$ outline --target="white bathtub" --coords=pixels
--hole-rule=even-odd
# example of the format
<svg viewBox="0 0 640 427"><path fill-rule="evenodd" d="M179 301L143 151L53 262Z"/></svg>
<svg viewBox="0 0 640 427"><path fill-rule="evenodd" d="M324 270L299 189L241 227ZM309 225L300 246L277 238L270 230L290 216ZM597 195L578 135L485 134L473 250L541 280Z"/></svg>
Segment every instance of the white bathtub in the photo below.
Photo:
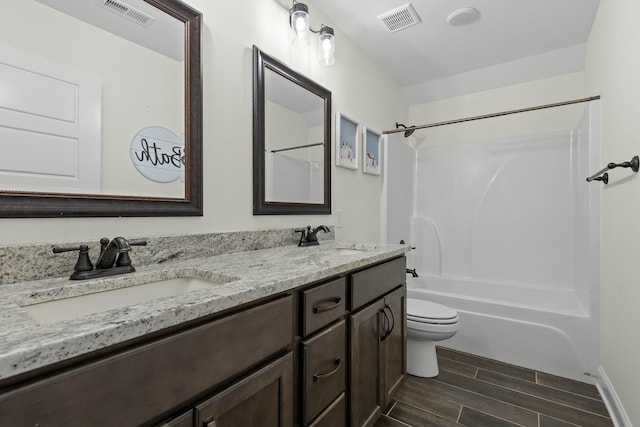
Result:
<svg viewBox="0 0 640 427"><path fill-rule="evenodd" d="M438 344L446 347L557 375L590 383L596 382L591 375L596 372L598 351L597 340L591 335L598 329L590 310L590 301L587 293L520 286L513 284L482 283L461 279L427 276L416 278L407 276L408 297L436 302L457 309L460 319L459 332L452 338Z"/></svg>

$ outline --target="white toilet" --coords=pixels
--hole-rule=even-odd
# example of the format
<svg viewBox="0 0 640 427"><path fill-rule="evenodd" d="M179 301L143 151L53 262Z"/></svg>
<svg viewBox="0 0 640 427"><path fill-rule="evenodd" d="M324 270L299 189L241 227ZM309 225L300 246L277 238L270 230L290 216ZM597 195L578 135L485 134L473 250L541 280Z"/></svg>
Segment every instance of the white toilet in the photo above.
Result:
<svg viewBox="0 0 640 427"><path fill-rule="evenodd" d="M429 301L412 298L407 298L407 372L411 375L427 378L437 376L439 372L436 354L435 342L450 338L455 335L458 329L459 321L457 312L449 307Z"/></svg>

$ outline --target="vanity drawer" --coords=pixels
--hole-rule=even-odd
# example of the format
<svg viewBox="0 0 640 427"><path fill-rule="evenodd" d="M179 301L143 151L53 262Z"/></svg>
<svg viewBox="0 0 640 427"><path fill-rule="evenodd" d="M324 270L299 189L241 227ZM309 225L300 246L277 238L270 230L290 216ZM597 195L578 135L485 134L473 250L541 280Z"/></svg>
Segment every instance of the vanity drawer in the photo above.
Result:
<svg viewBox="0 0 640 427"><path fill-rule="evenodd" d="M302 404L302 418L305 425L311 421L346 389L347 356L346 321L344 319L309 339L302 341L302 383L304 400Z"/></svg>
<svg viewBox="0 0 640 427"><path fill-rule="evenodd" d="M302 319L303 323L302 328L302 336L306 336L328 325L338 319L346 313L346 278L340 278L329 282L309 289L302 292Z"/></svg>
<svg viewBox="0 0 640 427"><path fill-rule="evenodd" d="M347 423L346 396L343 392L338 399L329 406L309 427L346 427Z"/></svg>
<svg viewBox="0 0 640 427"><path fill-rule="evenodd" d="M350 297L351 304L350 309L355 310L374 300L380 296L388 292L405 283L406 277L406 259L405 256L380 264L350 275Z"/></svg>

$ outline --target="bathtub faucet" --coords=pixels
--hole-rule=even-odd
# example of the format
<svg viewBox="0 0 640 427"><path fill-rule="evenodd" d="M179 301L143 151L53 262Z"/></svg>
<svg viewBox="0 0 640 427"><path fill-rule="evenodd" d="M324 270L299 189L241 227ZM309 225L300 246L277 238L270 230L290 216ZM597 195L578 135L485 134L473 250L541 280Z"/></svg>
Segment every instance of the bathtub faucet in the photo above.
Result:
<svg viewBox="0 0 640 427"><path fill-rule="evenodd" d="M419 277L417 273L415 268L413 269L411 269L407 268L406 271L407 274L411 274L413 278Z"/></svg>

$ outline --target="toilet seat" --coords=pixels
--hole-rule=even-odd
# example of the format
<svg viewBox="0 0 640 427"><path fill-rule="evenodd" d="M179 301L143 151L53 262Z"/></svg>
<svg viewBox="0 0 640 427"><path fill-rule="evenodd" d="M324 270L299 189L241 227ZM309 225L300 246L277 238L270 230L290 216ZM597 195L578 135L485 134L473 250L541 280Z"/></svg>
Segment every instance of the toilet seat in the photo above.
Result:
<svg viewBox="0 0 640 427"><path fill-rule="evenodd" d="M407 320L419 323L449 325L458 323L458 315L456 311L446 306L429 301L411 298L407 298Z"/></svg>

